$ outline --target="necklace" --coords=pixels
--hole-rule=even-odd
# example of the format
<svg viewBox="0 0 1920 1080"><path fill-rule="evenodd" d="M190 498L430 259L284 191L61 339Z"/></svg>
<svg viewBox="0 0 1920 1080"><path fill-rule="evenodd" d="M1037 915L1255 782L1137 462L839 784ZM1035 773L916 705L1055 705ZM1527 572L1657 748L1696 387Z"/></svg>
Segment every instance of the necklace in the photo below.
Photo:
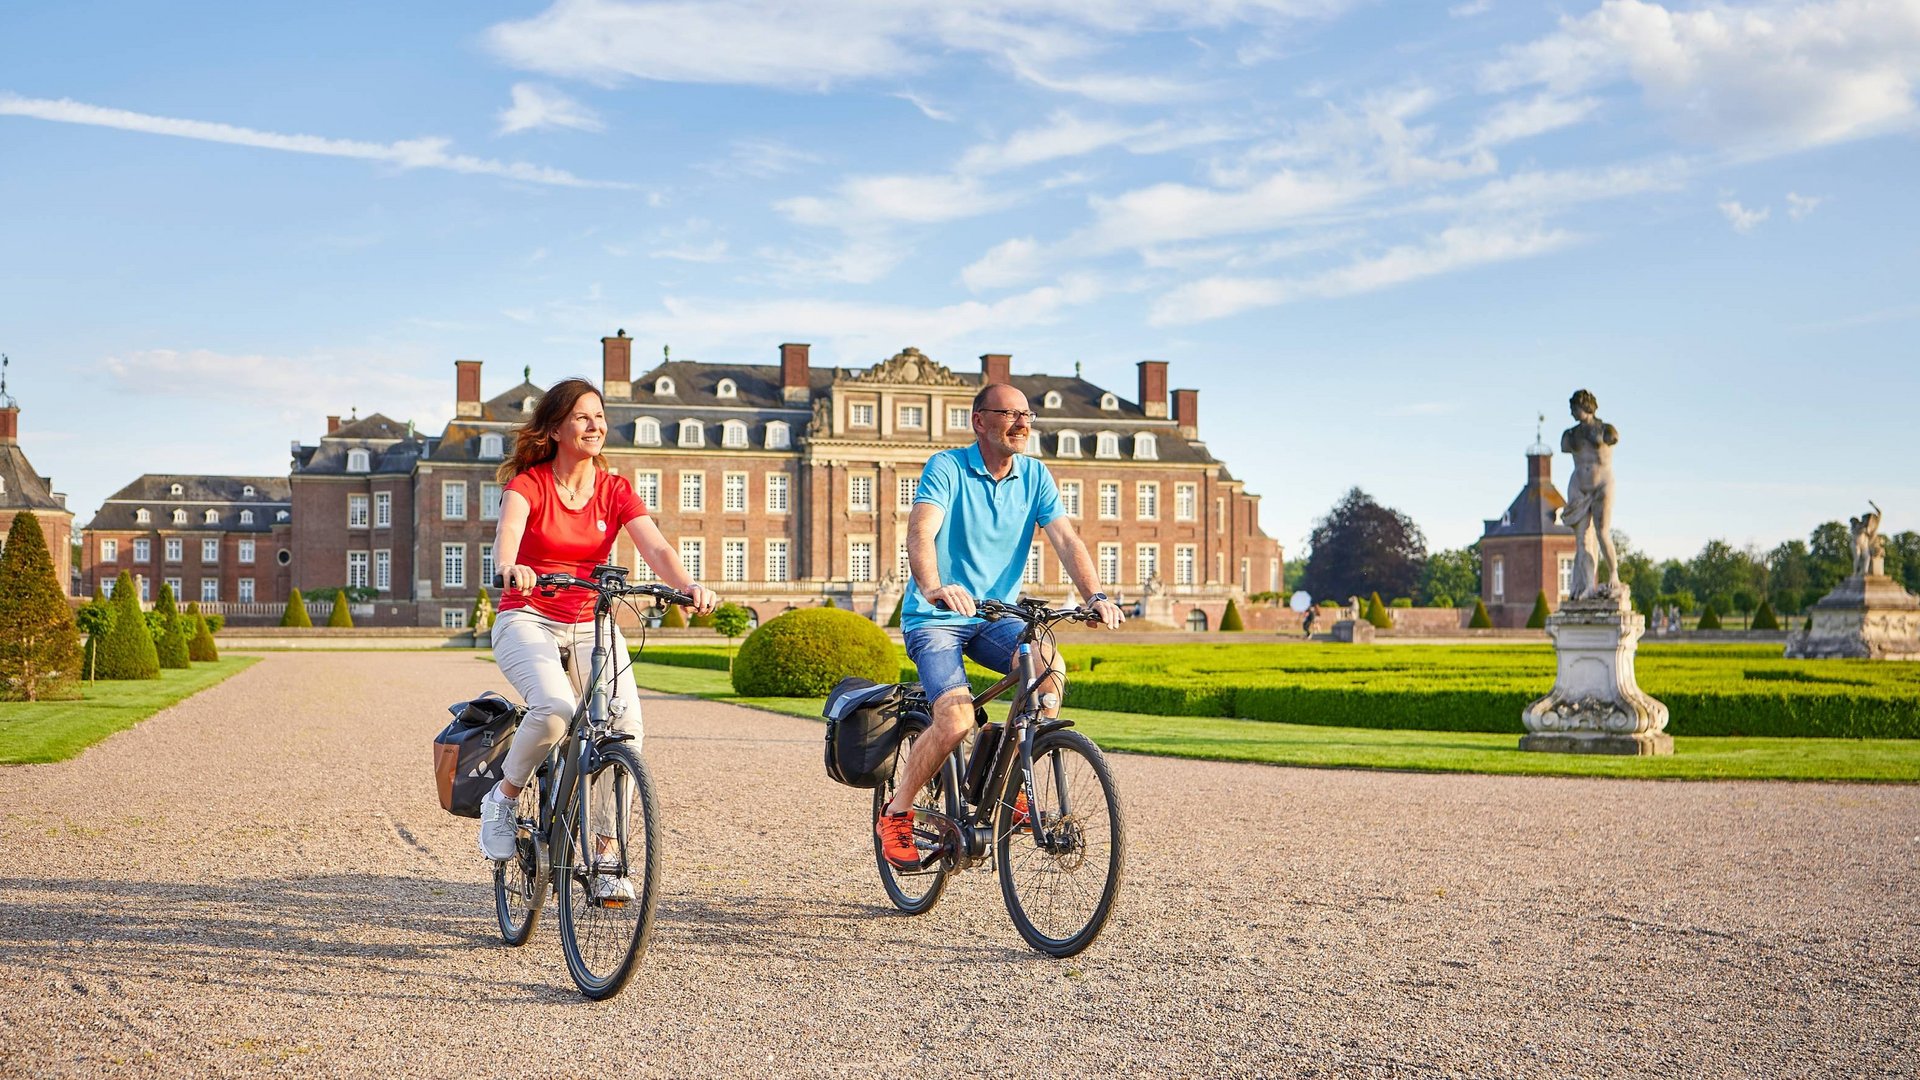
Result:
<svg viewBox="0 0 1920 1080"><path fill-rule="evenodd" d="M572 498L578 500L583 499L592 492L593 484L593 475L590 471L588 481L584 487L584 492L573 487L560 480L556 473L553 478L555 484Z"/></svg>

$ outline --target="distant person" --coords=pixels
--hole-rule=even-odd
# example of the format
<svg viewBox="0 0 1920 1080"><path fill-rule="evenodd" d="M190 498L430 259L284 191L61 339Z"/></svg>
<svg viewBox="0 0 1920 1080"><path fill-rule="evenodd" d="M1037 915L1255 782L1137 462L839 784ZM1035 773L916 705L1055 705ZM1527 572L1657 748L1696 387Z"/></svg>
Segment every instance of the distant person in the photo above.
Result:
<svg viewBox="0 0 1920 1080"><path fill-rule="evenodd" d="M1309 639L1313 636L1318 618L1317 607L1310 606L1304 614L1302 626L1303 630L1303 638Z"/></svg>

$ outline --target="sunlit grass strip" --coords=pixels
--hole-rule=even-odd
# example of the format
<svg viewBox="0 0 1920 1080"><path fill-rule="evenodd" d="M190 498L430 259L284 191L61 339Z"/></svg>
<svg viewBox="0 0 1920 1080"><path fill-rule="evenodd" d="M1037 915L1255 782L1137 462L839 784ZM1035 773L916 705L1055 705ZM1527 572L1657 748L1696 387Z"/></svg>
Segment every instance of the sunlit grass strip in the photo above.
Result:
<svg viewBox="0 0 1920 1080"><path fill-rule="evenodd" d="M104 680L83 684L84 699L42 702L0 702L0 764L48 763L69 759L89 746L235 674L258 661L258 656L232 656L213 662L197 663L186 669L163 669L159 680Z"/></svg>

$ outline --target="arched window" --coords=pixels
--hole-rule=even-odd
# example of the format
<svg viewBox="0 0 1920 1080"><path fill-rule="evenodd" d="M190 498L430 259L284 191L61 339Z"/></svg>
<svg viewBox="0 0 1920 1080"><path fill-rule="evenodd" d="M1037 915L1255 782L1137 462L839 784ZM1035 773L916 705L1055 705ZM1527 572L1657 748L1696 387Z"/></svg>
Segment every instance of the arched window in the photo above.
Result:
<svg viewBox="0 0 1920 1080"><path fill-rule="evenodd" d="M684 447L704 447L704 425L700 420L688 419L681 421L679 431L679 446Z"/></svg>
<svg viewBox="0 0 1920 1080"><path fill-rule="evenodd" d="M1134 436L1134 450L1133 455L1135 460L1157 460L1157 438L1153 433L1141 432Z"/></svg>
<svg viewBox="0 0 1920 1080"><path fill-rule="evenodd" d="M661 376L656 381L654 393L658 396L675 396L677 392L672 378L667 376Z"/></svg>
<svg viewBox="0 0 1920 1080"><path fill-rule="evenodd" d="M239 523L243 525L251 525L254 521L254 515L252 510L242 510L239 515Z"/></svg>
<svg viewBox="0 0 1920 1080"><path fill-rule="evenodd" d="M1082 454L1080 434L1076 431L1070 430L1063 430L1057 434L1057 456L1064 457L1078 457Z"/></svg>
<svg viewBox="0 0 1920 1080"><path fill-rule="evenodd" d="M178 483L173 483L170 488L170 494L177 496L183 494L184 490L182 485Z"/></svg>
<svg viewBox="0 0 1920 1080"><path fill-rule="evenodd" d="M1199 608L1192 608L1187 619L1187 630L1198 632L1205 632L1208 627L1208 620L1206 612Z"/></svg>
<svg viewBox="0 0 1920 1080"><path fill-rule="evenodd" d="M135 511L135 519L137 523L146 524L151 521L151 515L148 509L144 508L140 508Z"/></svg>
<svg viewBox="0 0 1920 1080"><path fill-rule="evenodd" d="M737 398L737 386L733 379L723 377L717 384L715 392L716 397L730 399Z"/></svg>
<svg viewBox="0 0 1920 1080"><path fill-rule="evenodd" d="M177 508L171 513L171 519L174 524L183 525L187 523L187 514L185 510Z"/></svg>
<svg viewBox="0 0 1920 1080"><path fill-rule="evenodd" d="M662 436L660 423L656 418L650 417L642 417L636 422L635 435L635 444L639 446L661 446Z"/></svg>
<svg viewBox="0 0 1920 1080"><path fill-rule="evenodd" d="M790 426L784 421L772 421L767 424L765 431L765 448L770 449L785 449L791 446Z"/></svg>
<svg viewBox="0 0 1920 1080"><path fill-rule="evenodd" d="M217 524L219 521L219 515L217 510L209 509L204 512L203 518L204 524Z"/></svg>
<svg viewBox="0 0 1920 1080"><path fill-rule="evenodd" d="M504 441L502 435L495 433L482 434L480 441L480 456L484 459L497 459L504 456Z"/></svg>
<svg viewBox="0 0 1920 1080"><path fill-rule="evenodd" d="M253 497L257 493L253 485L245 485L243 488L243 497Z"/></svg>
<svg viewBox="0 0 1920 1080"><path fill-rule="evenodd" d="M1043 407L1049 409L1057 409L1061 407L1062 401L1061 395L1056 391L1048 391L1044 397L1043 402Z"/></svg>
<svg viewBox="0 0 1920 1080"><path fill-rule="evenodd" d="M362 449L353 449L348 452L346 468L348 472L370 472L370 456L369 451Z"/></svg>
<svg viewBox="0 0 1920 1080"><path fill-rule="evenodd" d="M285 522L289 520L291 514L286 510L281 510L276 513L275 518L276 522Z"/></svg>
<svg viewBox="0 0 1920 1080"><path fill-rule="evenodd" d="M748 444L747 435L747 426L743 421L735 420L728 420L723 423L722 446L728 448L746 448Z"/></svg>
<svg viewBox="0 0 1920 1080"><path fill-rule="evenodd" d="M1109 431L1098 432L1096 444L1096 457L1103 458L1118 458L1120 454L1118 433Z"/></svg>
<svg viewBox="0 0 1920 1080"><path fill-rule="evenodd" d="M1103 394L1100 400L1100 409L1104 411L1118 411L1119 407L1119 402L1117 396L1109 392Z"/></svg>
<svg viewBox="0 0 1920 1080"><path fill-rule="evenodd" d="M521 411L525 413L530 413L534 412L537 404L537 399L532 395L528 395L523 397L521 404Z"/></svg>

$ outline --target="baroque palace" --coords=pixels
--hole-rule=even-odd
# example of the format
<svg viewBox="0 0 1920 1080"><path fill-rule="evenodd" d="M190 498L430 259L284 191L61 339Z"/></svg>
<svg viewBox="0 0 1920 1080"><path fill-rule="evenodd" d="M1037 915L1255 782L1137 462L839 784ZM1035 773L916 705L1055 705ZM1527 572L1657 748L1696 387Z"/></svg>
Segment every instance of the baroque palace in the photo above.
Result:
<svg viewBox="0 0 1920 1080"><path fill-rule="evenodd" d="M812 366L807 344L781 344L777 365L665 361L635 379L625 331L601 340L610 468L630 479L691 572L760 619L828 601L884 621L905 588L905 526L920 472L929 455L971 441L970 400L984 381L1007 381L1025 392L1038 415L1031 452L1049 465L1108 591L1156 622L1178 628L1215 629L1229 599L1280 589L1283 552L1258 526L1258 501L1199 440L1197 390L1169 390L1167 363L1142 360L1133 401L1074 376L1013 375L1008 354L985 354L978 374L956 372L911 348L864 370ZM491 587L493 535L502 491L494 473L544 388L528 381L483 399L480 361L455 361L456 417L435 437L378 413L344 422L336 415L314 445L295 443L288 477L142 476L106 502L86 530L84 589L131 569L149 592L153 580L171 580L178 595L239 622L276 621L291 588L364 587L375 598L353 608L357 625L464 627L481 587ZM1034 593L1062 597L1074 592L1050 546L1037 537L1025 577ZM623 535L613 559L647 574Z"/></svg>

